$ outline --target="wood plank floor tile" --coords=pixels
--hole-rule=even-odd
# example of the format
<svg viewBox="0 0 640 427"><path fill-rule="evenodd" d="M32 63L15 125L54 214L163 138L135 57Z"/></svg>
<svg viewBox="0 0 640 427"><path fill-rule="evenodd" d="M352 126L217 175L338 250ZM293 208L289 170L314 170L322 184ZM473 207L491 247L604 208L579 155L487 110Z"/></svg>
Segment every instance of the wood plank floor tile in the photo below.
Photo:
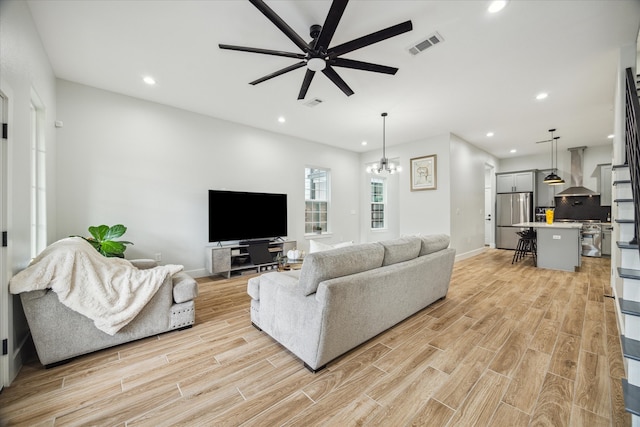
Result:
<svg viewBox="0 0 640 427"><path fill-rule="evenodd" d="M462 405L456 412L451 421L452 425L489 425L489 421L493 416L499 405L503 395L507 388L509 383L509 379L490 370L487 370L480 379L471 391Z"/></svg>
<svg viewBox="0 0 640 427"><path fill-rule="evenodd" d="M609 427L611 424L610 419L598 415L576 406L573 406L571 417L570 425L573 426L605 427Z"/></svg>
<svg viewBox="0 0 640 427"><path fill-rule="evenodd" d="M451 374L448 379L432 397L453 409L458 408L486 369L488 365L496 354L478 346L474 346Z"/></svg>
<svg viewBox="0 0 640 427"><path fill-rule="evenodd" d="M379 411L384 410L384 408L366 395L362 394L355 397L355 398L350 404L339 411L334 415L322 421L321 426L359 426L370 425L368 420L376 416Z"/></svg>
<svg viewBox="0 0 640 427"><path fill-rule="evenodd" d="M565 318L561 328L561 332L573 335L581 336L583 327L586 300L586 296L578 293L574 293L571 298L571 300L567 309L568 313Z"/></svg>
<svg viewBox="0 0 640 427"><path fill-rule="evenodd" d="M507 340L514 330L519 326L518 321L513 319L501 318L491 330L486 333L484 337L478 344L480 346L494 352L499 350Z"/></svg>
<svg viewBox="0 0 640 427"><path fill-rule="evenodd" d="M612 414L612 426L617 427L629 427L632 425L631 418L631 414L625 410L625 405L621 379L612 377L610 379L611 396Z"/></svg>
<svg viewBox="0 0 640 427"><path fill-rule="evenodd" d="M424 406L417 411L409 425L418 427L419 426L445 426L454 414L454 411L450 408L437 401L430 399Z"/></svg>
<svg viewBox="0 0 640 427"><path fill-rule="evenodd" d="M564 426L569 424L572 409L573 391L573 381L550 373L548 373L543 384L537 403L533 411L530 426Z"/></svg>
<svg viewBox="0 0 640 427"><path fill-rule="evenodd" d="M490 364L489 369L508 377L512 377L519 364L522 357L525 353L531 337L516 330L509 337L504 344L498 351L492 363Z"/></svg>
<svg viewBox="0 0 640 427"><path fill-rule="evenodd" d="M436 389L440 387L446 379L447 375L431 367L427 367L412 381L408 384L390 401L383 404L383 409L376 412L376 416L367 419L367 423L374 425L406 425L414 416L427 402L431 397Z"/></svg>
<svg viewBox="0 0 640 427"><path fill-rule="evenodd" d="M490 425L516 427L524 427L529 426L530 416L519 410L503 402L499 404L498 408L495 413L491 422Z"/></svg>
<svg viewBox="0 0 640 427"><path fill-rule="evenodd" d="M550 355L530 349L529 348L526 352L518 369L515 373L503 399L504 402L530 415L538 397L547 372L550 359Z"/></svg>
<svg viewBox="0 0 640 427"><path fill-rule="evenodd" d="M607 347L606 345L607 352L607 356L609 368L609 376L616 378L622 378L626 377L623 361L621 344L620 340L620 336L616 335L607 335Z"/></svg>
<svg viewBox="0 0 640 427"><path fill-rule="evenodd" d="M610 419L611 413L611 403L609 385L609 371L606 356L596 354L581 350L576 385L576 392L575 401L576 405L589 411Z"/></svg>
<svg viewBox="0 0 640 427"><path fill-rule="evenodd" d="M469 349L478 344L483 335L470 329L457 339L453 345L443 352L440 352L436 358L431 363L432 366L448 374L454 371L463 359L467 356Z"/></svg>
<svg viewBox="0 0 640 427"><path fill-rule="evenodd" d="M547 319L542 319L537 328L532 339L529 344L529 348L538 351L549 354L553 352L560 329L560 322Z"/></svg>
<svg viewBox="0 0 640 427"><path fill-rule="evenodd" d="M551 365L548 371L568 379L574 380L576 377L580 348L580 337L563 333L559 333L554 351L552 355Z"/></svg>

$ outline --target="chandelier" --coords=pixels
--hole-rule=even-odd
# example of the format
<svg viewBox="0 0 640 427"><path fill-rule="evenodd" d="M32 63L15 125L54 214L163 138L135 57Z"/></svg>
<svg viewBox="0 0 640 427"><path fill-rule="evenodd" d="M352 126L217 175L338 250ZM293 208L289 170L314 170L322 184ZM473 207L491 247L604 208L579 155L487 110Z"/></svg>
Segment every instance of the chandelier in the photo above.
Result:
<svg viewBox="0 0 640 427"><path fill-rule="evenodd" d="M385 139L386 129L386 118L388 114L385 112L381 114L383 121L383 148L382 157L380 160L379 164L374 164L366 168L368 173L379 174L393 174L402 171L400 167L389 161L389 160L386 156L386 143Z"/></svg>

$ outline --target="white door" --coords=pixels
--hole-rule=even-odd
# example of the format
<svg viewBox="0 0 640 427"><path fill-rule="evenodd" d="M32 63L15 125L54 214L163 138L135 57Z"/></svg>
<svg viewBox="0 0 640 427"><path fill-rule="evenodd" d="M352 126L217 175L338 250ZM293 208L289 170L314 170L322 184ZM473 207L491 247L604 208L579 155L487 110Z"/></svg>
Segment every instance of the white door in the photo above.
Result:
<svg viewBox="0 0 640 427"><path fill-rule="evenodd" d="M5 126L8 122L8 99L1 90L0 92L0 122L3 124L0 133L0 231L4 233L7 229L7 171L8 167L7 158L7 141L5 133ZM9 337L9 324L10 320L8 302L9 295L8 290L7 259L7 249L2 238L3 242L0 246L0 341L4 342ZM8 385L9 371L9 356L0 351L0 391L4 385Z"/></svg>
<svg viewBox="0 0 640 427"><path fill-rule="evenodd" d="M485 225L484 242L485 246L491 246L491 241L492 233L494 226L494 219L492 216L492 212L491 205L492 207L491 198L491 188L485 188L485 208L484 206L485 214Z"/></svg>
<svg viewBox="0 0 640 427"><path fill-rule="evenodd" d="M485 224L484 233L484 246L495 247L494 233L495 227L495 217L493 206L492 187L494 180L494 169L492 165L486 164L485 167L485 185L484 208L484 220Z"/></svg>

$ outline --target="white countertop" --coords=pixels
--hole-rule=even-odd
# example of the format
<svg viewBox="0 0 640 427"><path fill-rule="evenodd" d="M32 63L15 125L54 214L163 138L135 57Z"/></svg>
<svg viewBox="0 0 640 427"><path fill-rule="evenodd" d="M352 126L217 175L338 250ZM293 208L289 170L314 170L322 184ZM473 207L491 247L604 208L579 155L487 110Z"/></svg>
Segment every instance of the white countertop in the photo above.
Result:
<svg viewBox="0 0 640 427"><path fill-rule="evenodd" d="M522 223L513 224L513 226L520 227L546 228L551 228L574 229L578 229L582 228L582 223L564 222L555 222L551 224L547 224L546 222L524 222Z"/></svg>

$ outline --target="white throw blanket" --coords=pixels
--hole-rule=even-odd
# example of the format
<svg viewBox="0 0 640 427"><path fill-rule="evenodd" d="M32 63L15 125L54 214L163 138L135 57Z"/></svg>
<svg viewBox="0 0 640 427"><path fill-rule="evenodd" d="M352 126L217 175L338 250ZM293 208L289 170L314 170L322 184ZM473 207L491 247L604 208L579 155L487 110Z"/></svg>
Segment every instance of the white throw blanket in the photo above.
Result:
<svg viewBox="0 0 640 427"><path fill-rule="evenodd" d="M73 310L93 320L96 327L110 335L114 335L119 330L133 320L155 294L166 278L182 270L182 265L166 265L148 269L138 269L125 259L104 257L86 241L78 236L57 241L48 247L32 261L30 265L10 280L10 293L15 294L30 291L51 288L57 295L61 303Z"/></svg>

